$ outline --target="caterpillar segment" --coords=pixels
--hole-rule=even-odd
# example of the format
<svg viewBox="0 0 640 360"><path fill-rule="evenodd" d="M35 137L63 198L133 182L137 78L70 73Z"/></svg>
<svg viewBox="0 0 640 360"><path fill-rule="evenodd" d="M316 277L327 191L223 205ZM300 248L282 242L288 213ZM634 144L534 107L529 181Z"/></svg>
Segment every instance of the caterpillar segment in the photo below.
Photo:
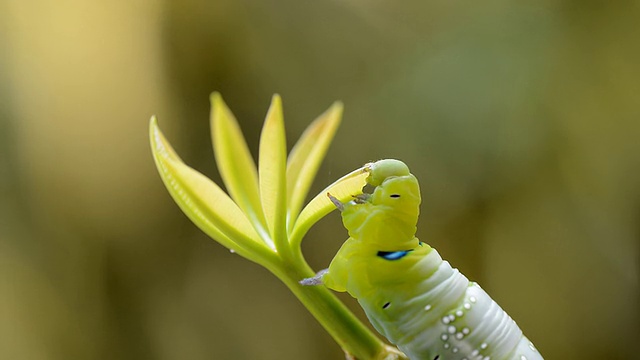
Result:
<svg viewBox="0 0 640 360"><path fill-rule="evenodd" d="M333 259L328 269L321 271L316 277L300 282L306 285L323 284L334 291L347 292L357 299L376 330L413 360L543 360L541 355L504 310L477 284L469 280L440 256L436 250L415 237L421 199L418 181L405 164L398 160L387 159L369 164L368 184L375 187L372 193L355 195L353 200L343 203L328 195L341 212L343 222L350 236Z"/></svg>

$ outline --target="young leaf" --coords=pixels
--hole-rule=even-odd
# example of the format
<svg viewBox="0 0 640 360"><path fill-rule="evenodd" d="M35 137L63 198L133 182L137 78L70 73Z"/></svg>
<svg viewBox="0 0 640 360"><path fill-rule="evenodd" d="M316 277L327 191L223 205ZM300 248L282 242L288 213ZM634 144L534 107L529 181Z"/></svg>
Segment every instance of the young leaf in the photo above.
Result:
<svg viewBox="0 0 640 360"><path fill-rule="evenodd" d="M211 97L212 106L211 119L212 139L217 166L229 194L248 217L258 233L265 242L273 246L267 226L260 199L257 169L236 119L226 105L219 93L214 92Z"/></svg>
<svg viewBox="0 0 640 360"><path fill-rule="evenodd" d="M335 102L331 107L312 122L302 135L290 153L287 166L287 186L288 202L287 225L289 230L291 230L301 209L313 180L331 142L340 123L343 110L343 105L339 102Z"/></svg>
<svg viewBox="0 0 640 360"><path fill-rule="evenodd" d="M285 218L286 208L286 142L281 99L278 95L274 95L261 133L259 155L259 174L260 194L263 208L272 239L276 242L276 248L280 251L285 251L289 248L286 239Z"/></svg>
<svg viewBox="0 0 640 360"><path fill-rule="evenodd" d="M187 216L203 231L226 247L251 260L260 263L264 262L257 254L267 255L270 251L261 240L247 218L229 196L213 182L203 175L183 163L161 132L154 117L150 123L150 134L153 156L162 179L173 198ZM243 241L235 241L231 239L237 239Z"/></svg>

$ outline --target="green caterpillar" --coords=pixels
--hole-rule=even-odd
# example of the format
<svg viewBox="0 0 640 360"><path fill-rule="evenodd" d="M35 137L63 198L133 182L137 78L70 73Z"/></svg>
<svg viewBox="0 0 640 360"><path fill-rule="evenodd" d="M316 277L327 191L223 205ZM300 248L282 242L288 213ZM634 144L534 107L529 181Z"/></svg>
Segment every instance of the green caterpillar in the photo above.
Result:
<svg viewBox="0 0 640 360"><path fill-rule="evenodd" d="M375 328L412 360L470 360L475 359L542 360L542 356L514 322L485 291L441 258L437 251L415 237L421 199L418 181L402 161L388 159L369 164L368 184L375 187L372 193L356 195L352 201L344 203L327 194L342 213L343 222L350 236L333 259L328 269L321 271L315 277L300 281L305 285L323 284L334 291L346 291L358 300Z"/></svg>

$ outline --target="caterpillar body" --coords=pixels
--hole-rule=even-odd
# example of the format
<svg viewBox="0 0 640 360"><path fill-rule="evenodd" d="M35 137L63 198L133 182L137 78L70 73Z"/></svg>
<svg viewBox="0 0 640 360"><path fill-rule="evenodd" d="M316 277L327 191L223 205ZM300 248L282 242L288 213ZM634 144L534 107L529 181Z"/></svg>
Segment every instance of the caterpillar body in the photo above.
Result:
<svg viewBox="0 0 640 360"><path fill-rule="evenodd" d="M320 272L316 277L303 280L306 285L323 284L331 289L342 292L346 291L358 300L374 327L412 360L470 360L475 359L542 360L542 356L525 336L517 325L484 290L442 259L437 251L415 237L421 199L418 181L402 161L388 159L369 164L368 184L375 187L372 193L356 195L352 201L344 203L328 195L341 212L343 222L350 236L340 249L327 269Z"/></svg>

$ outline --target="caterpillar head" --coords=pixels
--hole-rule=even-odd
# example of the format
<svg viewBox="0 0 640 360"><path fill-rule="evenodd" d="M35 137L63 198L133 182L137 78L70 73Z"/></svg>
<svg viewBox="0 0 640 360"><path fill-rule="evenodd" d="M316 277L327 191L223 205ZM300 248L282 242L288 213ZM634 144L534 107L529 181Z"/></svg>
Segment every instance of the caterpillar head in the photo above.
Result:
<svg viewBox="0 0 640 360"><path fill-rule="evenodd" d="M349 231L351 237L374 243L381 251L386 248L395 249L405 243L414 239L419 212L419 207L421 200L418 181L410 172L407 166L399 160L385 159L369 165L370 174L367 180L368 184L376 187L371 194L364 194L345 204L342 214L344 225Z"/></svg>
<svg viewBox="0 0 640 360"><path fill-rule="evenodd" d="M376 187L380 185L387 179L391 177L404 176L409 175L410 171L406 164L401 161L394 159L385 159L369 164L368 167L370 170L370 174L367 179L367 183L371 185Z"/></svg>

